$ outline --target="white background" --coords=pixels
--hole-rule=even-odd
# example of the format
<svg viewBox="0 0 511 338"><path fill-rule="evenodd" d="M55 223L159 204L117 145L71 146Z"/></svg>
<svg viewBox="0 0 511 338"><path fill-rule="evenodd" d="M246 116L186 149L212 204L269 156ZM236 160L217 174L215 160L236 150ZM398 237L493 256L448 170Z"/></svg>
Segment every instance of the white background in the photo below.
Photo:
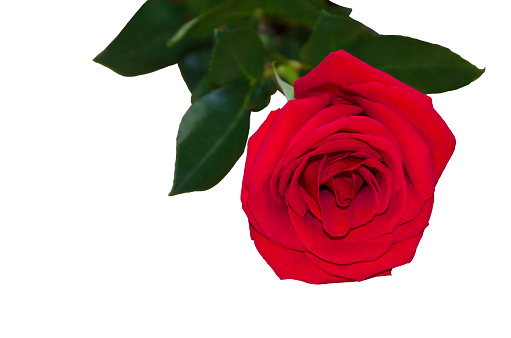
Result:
<svg viewBox="0 0 511 338"><path fill-rule="evenodd" d="M510 103L509 13L500 0L472 3L440 0L423 2L400 0L338 2L353 9L352 16L382 34L401 34L445 45L487 72L476 82L455 92L433 95L434 105L457 137L457 149L437 187L435 211L412 263L394 270L393 275L361 282L316 286L290 280L281 282L253 247L239 197L245 155L222 182L210 191L166 197L172 185L176 134L181 117L189 105L190 96L176 66L137 78L124 78L91 61L110 42L141 5L143 0L48 1L3 1L0 8L0 338L29 337L373 337L509 337L511 263ZM251 135L271 111L283 105L286 99L276 93L269 108L252 116Z"/></svg>

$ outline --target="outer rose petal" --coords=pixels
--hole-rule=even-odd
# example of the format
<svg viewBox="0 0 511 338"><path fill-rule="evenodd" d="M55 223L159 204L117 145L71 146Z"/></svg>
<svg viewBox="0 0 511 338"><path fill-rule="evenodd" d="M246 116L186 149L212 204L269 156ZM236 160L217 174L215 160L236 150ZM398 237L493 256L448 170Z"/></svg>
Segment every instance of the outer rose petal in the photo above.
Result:
<svg viewBox="0 0 511 338"><path fill-rule="evenodd" d="M374 261L358 262L348 265L335 265L329 262L324 261L309 253L305 252L306 257L310 259L316 266L335 275L359 281L366 279L380 272L409 263L413 258L422 235L422 232L416 236L409 239L394 243L392 247L381 257Z"/></svg>
<svg viewBox="0 0 511 338"><path fill-rule="evenodd" d="M280 110L275 110L270 113L265 121L261 125L259 129L252 135L248 142L247 147L247 154L244 172L243 182L245 181L255 156L259 148L271 127L276 117ZM241 194L242 207L248 218L250 223L256 228L259 232L264 233L257 224L252 214L247 205L248 191L243 183Z"/></svg>
<svg viewBox="0 0 511 338"><path fill-rule="evenodd" d="M373 67L342 50L329 54L320 64L303 77L298 79L294 82L295 98L305 98L311 96L317 95L317 89L323 87L329 87L332 89L342 85L349 85L372 82L377 82L382 84L386 87L398 86L406 88L430 101L429 97L389 75Z"/></svg>
<svg viewBox="0 0 511 338"><path fill-rule="evenodd" d="M279 246L271 242L251 227L251 236L258 251L268 264L274 271L280 279L293 279L302 281L313 284L320 284L342 282L351 282L355 280L334 276L322 270L310 261L303 252L287 249ZM391 268L378 274L370 277L385 276L391 274Z"/></svg>

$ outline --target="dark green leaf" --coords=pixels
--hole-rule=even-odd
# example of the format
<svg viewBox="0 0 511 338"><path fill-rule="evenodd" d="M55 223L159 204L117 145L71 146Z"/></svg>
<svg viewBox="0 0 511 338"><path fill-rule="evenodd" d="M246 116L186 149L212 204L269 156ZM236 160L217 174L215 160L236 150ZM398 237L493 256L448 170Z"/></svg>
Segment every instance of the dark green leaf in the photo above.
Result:
<svg viewBox="0 0 511 338"><path fill-rule="evenodd" d="M236 82L253 82L263 73L264 59L264 52L262 44L256 32L250 29L241 29L233 31L216 31L216 42L209 71L211 81L216 84L221 85Z"/></svg>
<svg viewBox="0 0 511 338"><path fill-rule="evenodd" d="M279 75L276 68L275 67L275 62L271 65L273 65L274 74L278 85L281 92L284 94L288 101L294 99L294 87L288 83L282 80Z"/></svg>
<svg viewBox="0 0 511 338"><path fill-rule="evenodd" d="M352 11L350 8L347 8L336 4L328 0L308 0L309 2L315 6L320 9L325 9L327 12L343 16L349 16Z"/></svg>
<svg viewBox="0 0 511 338"><path fill-rule="evenodd" d="M94 61L103 65L124 76L134 76L152 72L176 63L184 50L189 45L190 41L183 41L170 48L166 47L167 40L185 23L186 15L183 5L163 0L148 0L137 12L115 39L108 45L106 49L97 56Z"/></svg>
<svg viewBox="0 0 511 338"><path fill-rule="evenodd" d="M180 28L168 42L168 46L172 46L182 40L191 37L202 37L211 34L212 30L219 27L241 19L247 19L255 15L257 9L262 9L264 13L294 20L308 25L312 27L316 22L321 11L307 0L228 0L223 2L219 1L212 1L210 5L205 6L208 10L187 23Z"/></svg>
<svg viewBox="0 0 511 338"><path fill-rule="evenodd" d="M197 17L183 25L172 37L167 44L169 46L173 46L188 38L209 36L215 28L227 23L230 20L240 18L248 18L252 16L256 8L258 0L247 0L243 1L235 0L228 0L214 7Z"/></svg>
<svg viewBox="0 0 511 338"><path fill-rule="evenodd" d="M176 164L173 187L169 195L175 195L186 192L206 190L216 185L229 172L243 152L248 137L249 127L249 113L246 109L249 99L249 86L233 85L220 88L211 92L192 105L182 119L177 138L177 145Z"/></svg>
<svg viewBox="0 0 511 338"><path fill-rule="evenodd" d="M250 102L247 109L253 112L257 112L263 109L270 103L271 97L277 89L275 84L273 80L270 78L263 77L257 84L252 87L251 97Z"/></svg>
<svg viewBox="0 0 511 338"><path fill-rule="evenodd" d="M377 35L377 33L355 20L347 16L339 16L323 11L319 21L314 31L304 46L301 51L301 57L304 61L309 63L314 66L320 63L330 52L334 52L342 49L347 50L363 40Z"/></svg>
<svg viewBox="0 0 511 338"><path fill-rule="evenodd" d="M438 93L456 89L464 86L477 79L484 71L476 67L458 55L444 47L407 37L388 35L366 40L354 47L351 53L374 67L391 75L424 93Z"/></svg>
<svg viewBox="0 0 511 338"><path fill-rule="evenodd" d="M217 88L214 84L212 84L209 78L209 75L205 75L199 82L192 93L191 100L192 103L194 103L199 100L199 99L213 90Z"/></svg>
<svg viewBox="0 0 511 338"><path fill-rule="evenodd" d="M346 7L340 6L332 2L327 0L325 9L327 12L341 16L348 16L351 14L352 10L352 9Z"/></svg>
<svg viewBox="0 0 511 338"><path fill-rule="evenodd" d="M255 15L257 9L262 9L264 13L294 20L312 26L316 23L321 11L307 0L228 0L226 1L211 1L208 5L204 6L207 10L181 27L168 42L168 46L172 46L182 40L191 37L201 37L209 35L213 29L220 27L240 18L249 18Z"/></svg>
<svg viewBox="0 0 511 338"><path fill-rule="evenodd" d="M206 12L212 8L216 6L226 2L226 0L182 0L182 2L193 16L197 16Z"/></svg>
<svg viewBox="0 0 511 338"><path fill-rule="evenodd" d="M323 8L325 4L328 1L324 0L308 0L309 2L310 3L318 8Z"/></svg>
<svg viewBox="0 0 511 338"><path fill-rule="evenodd" d="M208 71L212 53L212 49L198 49L188 53L183 57L181 59L178 64L183 78L189 89L193 93L195 89L200 82L204 77L208 76Z"/></svg>
<svg viewBox="0 0 511 338"><path fill-rule="evenodd" d="M268 42L267 44L271 50L280 54L287 59L300 60L300 51L303 44L302 40L305 34L302 32L301 36L296 36L295 31L288 30L280 34L273 33L268 35Z"/></svg>
<svg viewBox="0 0 511 338"><path fill-rule="evenodd" d="M263 0L259 2L259 6L263 9L264 13L278 16L282 18L291 19L309 26L313 27L316 23L320 15L320 9L312 4L309 0Z"/></svg>

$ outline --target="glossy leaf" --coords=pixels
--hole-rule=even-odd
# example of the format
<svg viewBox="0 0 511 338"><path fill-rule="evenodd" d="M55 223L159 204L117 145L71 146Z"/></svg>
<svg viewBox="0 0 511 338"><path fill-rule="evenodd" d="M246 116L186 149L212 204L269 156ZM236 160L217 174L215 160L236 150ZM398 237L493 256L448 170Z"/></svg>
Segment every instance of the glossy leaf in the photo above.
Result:
<svg viewBox="0 0 511 338"><path fill-rule="evenodd" d="M190 38L209 36L215 28L227 23L229 20L239 18L248 18L252 16L257 6L255 5L258 0L246 0L242 1L236 0L228 0L216 6L196 17L180 27L166 44L170 47Z"/></svg>
<svg viewBox="0 0 511 338"><path fill-rule="evenodd" d="M247 141L249 129L249 113L246 109L249 99L249 86L233 85L216 89L203 97L191 106L182 119L177 138L177 146L176 163L173 186L169 195L175 195L186 192L206 190L214 186L221 181L234 165L243 152Z"/></svg>
<svg viewBox="0 0 511 338"><path fill-rule="evenodd" d="M247 109L253 112L257 112L263 109L270 103L271 97L276 91L277 89L275 82L270 78L264 77L257 83L252 87L250 101Z"/></svg>
<svg viewBox="0 0 511 338"><path fill-rule="evenodd" d="M247 29L242 29L233 31L216 31L216 42L211 63L209 70L210 78L213 83L220 85L236 82L253 82L263 73L264 59L264 52L262 44L255 30Z"/></svg>
<svg viewBox="0 0 511 338"><path fill-rule="evenodd" d="M202 78L194 89L192 93L191 100L192 104L198 101L199 99L207 94L213 90L217 88L210 80L208 75L207 75Z"/></svg>
<svg viewBox="0 0 511 338"><path fill-rule="evenodd" d="M318 64L330 53L343 49L348 50L358 43L364 40L379 35L361 23L347 16L342 16L336 15L323 11L319 21L314 31L311 35L309 39L303 47L300 54L302 59L306 62L314 66Z"/></svg>
<svg viewBox="0 0 511 338"><path fill-rule="evenodd" d="M320 9L323 9L330 13L339 15L344 16L348 16L353 11L349 8L347 8L336 4L328 0L306 0L315 6Z"/></svg>
<svg viewBox="0 0 511 338"><path fill-rule="evenodd" d="M275 67L275 63L274 61L273 66L274 74L278 84L280 91L284 94L288 101L293 99L295 98L294 93L294 87L288 83L281 79Z"/></svg>
<svg viewBox="0 0 511 338"><path fill-rule="evenodd" d="M183 41L170 48L166 47L167 40L184 24L187 15L183 5L165 0L147 0L114 40L93 60L124 76L134 76L152 72L176 63L183 52L191 41Z"/></svg>
<svg viewBox="0 0 511 338"><path fill-rule="evenodd" d="M212 53L212 49L198 49L192 51L188 53L183 57L181 59L178 64L182 75L185 82L191 93L193 93L198 85L204 77L208 76L208 71Z"/></svg>
<svg viewBox="0 0 511 338"><path fill-rule="evenodd" d="M169 47L187 38L208 36L213 29L227 24L234 20L238 20L242 18L249 18L255 15L258 9L267 14L278 16L281 18L294 20L310 26L314 26L320 14L320 10L307 0L227 0L212 7L208 7L209 9L185 24L180 28L168 42Z"/></svg>
<svg viewBox="0 0 511 338"><path fill-rule="evenodd" d="M326 3L325 10L330 13L333 14L341 16L348 16L351 14L352 10L352 9L346 7L340 6L332 2L327 0Z"/></svg>
<svg viewBox="0 0 511 338"><path fill-rule="evenodd" d="M266 14L275 15L280 17L297 21L311 27L315 25L320 15L320 9L312 4L309 0L263 0L259 1L259 5Z"/></svg>
<svg viewBox="0 0 511 338"><path fill-rule="evenodd" d="M276 34L269 36L268 41L269 48L271 48L274 52L278 53L287 59L298 60L300 59L300 51L303 44L302 39L304 34L301 36L295 36L293 31L290 32L288 31L281 34L277 35Z"/></svg>
<svg viewBox="0 0 511 338"><path fill-rule="evenodd" d="M218 5L219 5L226 2L226 0L181 0L188 10L193 16L197 16L204 13Z"/></svg>
<svg viewBox="0 0 511 338"><path fill-rule="evenodd" d="M349 51L357 57L375 67L391 75L424 93L439 93L459 88L467 85L481 76L484 70L479 69L449 49L442 46L407 37L387 35L367 40L362 42Z"/></svg>

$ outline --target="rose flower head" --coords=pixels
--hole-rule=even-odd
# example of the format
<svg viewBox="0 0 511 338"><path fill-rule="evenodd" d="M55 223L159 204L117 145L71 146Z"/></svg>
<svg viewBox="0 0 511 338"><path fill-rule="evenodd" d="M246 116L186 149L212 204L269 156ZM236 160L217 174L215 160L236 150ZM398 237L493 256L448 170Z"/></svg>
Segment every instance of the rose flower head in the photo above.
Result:
<svg viewBox="0 0 511 338"><path fill-rule="evenodd" d="M359 281L378 276L390 275L392 269L411 261L431 215L435 186L454 150L455 137L435 110L429 97L387 74L372 67L344 51L329 54L312 72L294 82L296 100L290 101L281 109L271 112L259 129L249 140L241 197L243 208L249 220L251 237L258 251L281 279L294 279L314 284Z"/></svg>

